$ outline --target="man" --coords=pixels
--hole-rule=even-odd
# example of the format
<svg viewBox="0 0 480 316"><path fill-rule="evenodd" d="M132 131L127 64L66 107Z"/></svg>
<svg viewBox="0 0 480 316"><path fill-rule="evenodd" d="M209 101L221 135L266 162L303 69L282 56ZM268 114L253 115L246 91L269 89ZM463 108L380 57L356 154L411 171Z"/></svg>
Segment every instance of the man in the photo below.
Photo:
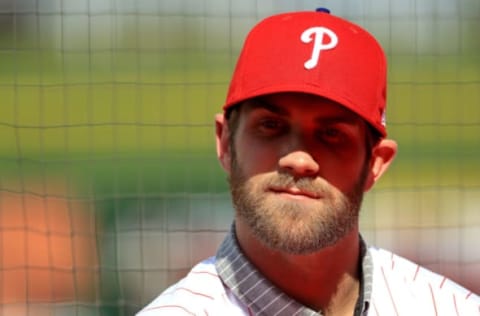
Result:
<svg viewBox="0 0 480 316"><path fill-rule="evenodd" d="M368 247L360 236L358 219L363 193L369 190L388 168L397 150L396 142L386 138L385 116L386 66L384 53L375 39L363 29L324 10L281 14L265 19L252 30L246 40L232 79L223 114L216 116L217 154L221 165L228 175L235 212L235 219L231 230L215 256L200 263L182 280L168 289L141 311L140 315L480 315L480 298L462 287L409 261L384 250Z"/></svg>

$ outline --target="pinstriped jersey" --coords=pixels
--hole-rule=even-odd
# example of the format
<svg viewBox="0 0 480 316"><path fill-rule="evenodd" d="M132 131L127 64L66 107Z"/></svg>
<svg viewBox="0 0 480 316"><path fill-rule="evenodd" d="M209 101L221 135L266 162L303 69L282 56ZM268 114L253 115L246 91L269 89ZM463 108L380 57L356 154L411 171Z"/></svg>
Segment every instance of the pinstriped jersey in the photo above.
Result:
<svg viewBox="0 0 480 316"><path fill-rule="evenodd" d="M232 230L220 247L216 255L196 265L185 278L170 287L136 315L139 316L164 315L200 315L219 316L282 315L286 316L299 315L322 315L321 312L314 311L289 297L263 277L242 253ZM388 251L373 247L365 248L362 263L361 293L355 315L367 316L389 316L393 315L404 316L418 315L425 316L431 315L460 316L480 315L480 297L450 280Z"/></svg>

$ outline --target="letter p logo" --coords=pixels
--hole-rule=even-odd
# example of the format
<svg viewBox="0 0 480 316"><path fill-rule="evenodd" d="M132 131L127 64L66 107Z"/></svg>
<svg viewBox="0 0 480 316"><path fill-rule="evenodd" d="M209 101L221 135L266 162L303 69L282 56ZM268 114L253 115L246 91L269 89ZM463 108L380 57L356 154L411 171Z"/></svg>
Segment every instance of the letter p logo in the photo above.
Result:
<svg viewBox="0 0 480 316"><path fill-rule="evenodd" d="M320 54L322 50L328 50L334 48L338 42L338 38L336 34L331 30L327 28L323 27L311 27L303 32L301 36L301 41L307 44L314 41L314 43L311 58L304 63L304 67L309 70L315 68L317 65L319 60ZM330 41L326 43L322 43L325 35L329 37Z"/></svg>

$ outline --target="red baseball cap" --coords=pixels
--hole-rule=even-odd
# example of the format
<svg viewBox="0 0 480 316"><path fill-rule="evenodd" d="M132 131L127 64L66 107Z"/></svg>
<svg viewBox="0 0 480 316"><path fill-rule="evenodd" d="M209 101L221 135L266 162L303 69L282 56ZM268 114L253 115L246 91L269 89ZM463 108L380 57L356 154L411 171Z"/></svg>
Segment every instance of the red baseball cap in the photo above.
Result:
<svg viewBox="0 0 480 316"><path fill-rule="evenodd" d="M382 48L373 36L359 26L341 18L329 14L328 10L319 10L315 12L301 12L285 13L268 17L256 25L247 36L233 75L224 107L224 111L248 99L280 92L298 92L316 95L330 99L344 106L362 117L385 138L386 134L384 114L386 102L386 59Z"/></svg>

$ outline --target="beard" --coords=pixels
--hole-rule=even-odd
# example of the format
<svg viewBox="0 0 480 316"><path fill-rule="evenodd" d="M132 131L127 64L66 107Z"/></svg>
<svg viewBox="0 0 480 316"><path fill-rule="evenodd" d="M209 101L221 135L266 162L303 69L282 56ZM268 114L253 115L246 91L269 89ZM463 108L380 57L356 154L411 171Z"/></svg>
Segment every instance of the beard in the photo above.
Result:
<svg viewBox="0 0 480 316"><path fill-rule="evenodd" d="M363 168L357 182L350 191L344 193L323 179L307 177L295 179L291 174L274 172L267 174L262 174L247 178L241 168L233 153L230 180L230 186L233 202L237 216L247 223L256 238L269 248L286 253L299 255L312 253L335 244L355 228L358 224L358 219L363 196L363 190L368 172L367 163ZM281 198L269 189L273 187L284 188L293 186L303 191L314 193L321 198L302 201L291 199Z"/></svg>

